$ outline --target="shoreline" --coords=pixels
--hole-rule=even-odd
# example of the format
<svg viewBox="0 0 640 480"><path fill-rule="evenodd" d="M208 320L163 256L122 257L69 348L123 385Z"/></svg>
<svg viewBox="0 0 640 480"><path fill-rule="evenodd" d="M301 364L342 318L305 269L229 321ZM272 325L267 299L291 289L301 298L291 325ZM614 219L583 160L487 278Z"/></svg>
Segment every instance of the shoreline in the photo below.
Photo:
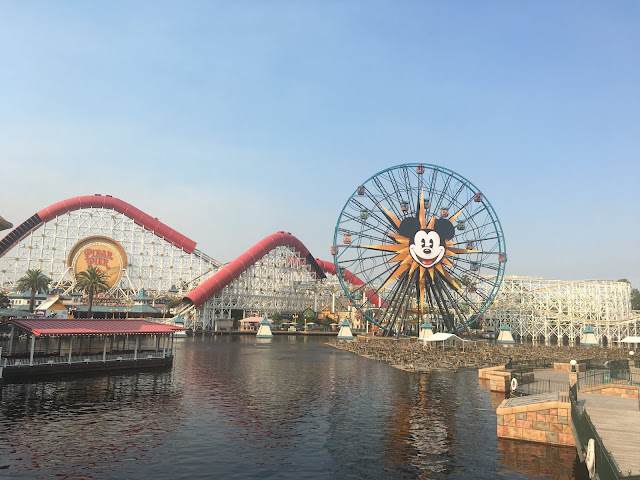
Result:
<svg viewBox="0 0 640 480"><path fill-rule="evenodd" d="M423 344L414 339L408 340L404 339L400 340L385 338L380 341L375 337L363 339L357 338L349 342L335 339L325 342L328 346L355 354L367 359L386 363L396 369L416 373L429 373L433 371L447 371L472 370L506 364L512 362L544 361L550 363L567 363L571 360L581 361L588 360L602 363L614 360L628 360L629 356L626 349L594 347L537 346L523 345L504 346L482 342L471 342L463 347L455 346L442 348Z"/></svg>

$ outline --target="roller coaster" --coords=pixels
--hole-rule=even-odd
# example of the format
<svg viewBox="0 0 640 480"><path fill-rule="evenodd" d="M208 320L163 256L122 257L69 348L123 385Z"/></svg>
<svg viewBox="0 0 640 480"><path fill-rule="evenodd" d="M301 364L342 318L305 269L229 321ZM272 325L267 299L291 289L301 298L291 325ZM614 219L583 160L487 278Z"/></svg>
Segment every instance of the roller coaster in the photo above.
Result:
<svg viewBox="0 0 640 480"><path fill-rule="evenodd" d="M9 232L0 242L0 288L6 292L14 291L19 278L29 269L39 269L51 279L51 288L67 295L75 292L75 268L82 263L82 251L101 252L112 260L103 260L103 268L113 275L114 281L109 290L100 296L98 302L121 305L130 303L142 289L152 298L162 297L183 298L183 304L180 310L187 320L187 327L214 330L230 319L236 310L242 315L284 313L298 313L309 307L331 306L332 310L347 310L348 306L336 279L333 263L315 259L301 241L288 232L280 231L260 241L235 260L224 264L198 250L194 241L125 201L111 196L98 194L67 199L40 210Z"/></svg>

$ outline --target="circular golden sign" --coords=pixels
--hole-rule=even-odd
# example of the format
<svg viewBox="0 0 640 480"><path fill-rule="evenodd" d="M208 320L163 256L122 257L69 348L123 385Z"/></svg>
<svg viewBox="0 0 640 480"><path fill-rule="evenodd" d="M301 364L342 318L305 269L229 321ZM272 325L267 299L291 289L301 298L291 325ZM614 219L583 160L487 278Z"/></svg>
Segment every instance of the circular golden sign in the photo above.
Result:
<svg viewBox="0 0 640 480"><path fill-rule="evenodd" d="M123 247L116 241L108 237L100 236L92 236L81 240L73 246L69 253L67 263L76 277L79 272L87 270L90 267L97 267L99 271L107 273L108 276L107 281L110 287L116 284L121 278L127 266L127 257Z"/></svg>

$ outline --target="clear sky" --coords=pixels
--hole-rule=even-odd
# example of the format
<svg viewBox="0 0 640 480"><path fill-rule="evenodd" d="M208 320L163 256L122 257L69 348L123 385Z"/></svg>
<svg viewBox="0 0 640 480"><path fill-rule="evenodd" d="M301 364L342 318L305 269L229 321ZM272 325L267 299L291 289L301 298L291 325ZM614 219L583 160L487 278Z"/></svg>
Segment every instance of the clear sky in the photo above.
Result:
<svg viewBox="0 0 640 480"><path fill-rule="evenodd" d="M0 4L0 213L16 225L40 209L65 198L94 193L109 194L129 202L196 241L200 250L223 262L229 262L264 237L281 229L293 233L318 257L329 261L335 225L341 210L355 188L376 172L401 163L428 162L452 169L475 183L492 203L503 225L509 258L506 273L572 280L628 278L640 288L640 143L640 1L433 1L423 0L293 1L68 1L2 0Z"/></svg>

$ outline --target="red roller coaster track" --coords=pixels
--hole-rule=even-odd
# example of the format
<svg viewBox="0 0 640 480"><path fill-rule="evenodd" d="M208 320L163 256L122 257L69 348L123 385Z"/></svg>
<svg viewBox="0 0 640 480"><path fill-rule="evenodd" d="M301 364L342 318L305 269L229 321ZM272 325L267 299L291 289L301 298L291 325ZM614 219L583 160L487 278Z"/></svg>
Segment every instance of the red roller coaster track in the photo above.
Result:
<svg viewBox="0 0 640 480"><path fill-rule="evenodd" d="M44 223L64 213L85 208L102 208L115 210L132 219L135 223L152 232L156 235L175 245L188 253L192 253L197 243L172 229L165 224L138 209L130 204L112 196L92 195L94 196L80 196L61 201L39 211L6 235L0 242L0 257L30 233Z"/></svg>
<svg viewBox="0 0 640 480"><path fill-rule="evenodd" d="M132 219L135 223L189 253L195 250L197 243L130 204L112 196L96 194L76 197L64 200L42 209L8 233L0 242L0 257L42 224L62 214L85 208L99 208L112 209ZM198 307L221 290L273 249L280 246L288 246L299 252L307 263L311 265L317 278L324 278L326 273L337 274L333 263L314 258L309 251L299 239L287 232L280 231L265 238L234 260L223 267L211 277L185 296L184 300ZM345 270L345 279L357 287L365 283L350 272ZM382 301L372 290L364 293L371 303L380 305Z"/></svg>

